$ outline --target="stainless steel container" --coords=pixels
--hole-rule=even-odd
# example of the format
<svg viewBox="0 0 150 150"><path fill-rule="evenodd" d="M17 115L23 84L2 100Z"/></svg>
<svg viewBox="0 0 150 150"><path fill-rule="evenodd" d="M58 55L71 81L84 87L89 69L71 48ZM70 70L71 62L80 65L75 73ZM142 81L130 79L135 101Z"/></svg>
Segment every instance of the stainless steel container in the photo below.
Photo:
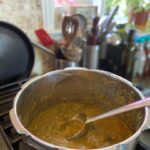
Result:
<svg viewBox="0 0 150 150"><path fill-rule="evenodd" d="M88 46L88 45L84 47L83 54L83 67L90 69L98 69L99 68L100 54L100 46L95 45L97 46Z"/></svg>
<svg viewBox="0 0 150 150"><path fill-rule="evenodd" d="M45 110L48 106L52 104L59 103L64 97L69 101L74 99L78 99L83 100L88 96L88 101L94 101L94 103L99 103L103 105L109 104L109 109L113 109L143 98L143 95L128 81L118 76L108 72L96 70L91 70L80 68L68 68L70 69L60 70L54 71L38 77L32 79L25 84L16 96L14 102L13 108L10 112L10 117L13 124L18 133L21 134L28 143L33 145L37 148L41 150L51 149L60 150L67 150L67 147L61 147L47 142L35 136L27 130L27 128L31 121L41 112ZM108 147L102 148L99 150L134 150L139 136L142 132L150 127L150 108L146 107L141 110L137 110L127 115L125 114L123 118L129 126L135 129L135 133L130 137L121 142ZM107 97L107 101L99 98L99 93L103 93L103 95Z"/></svg>

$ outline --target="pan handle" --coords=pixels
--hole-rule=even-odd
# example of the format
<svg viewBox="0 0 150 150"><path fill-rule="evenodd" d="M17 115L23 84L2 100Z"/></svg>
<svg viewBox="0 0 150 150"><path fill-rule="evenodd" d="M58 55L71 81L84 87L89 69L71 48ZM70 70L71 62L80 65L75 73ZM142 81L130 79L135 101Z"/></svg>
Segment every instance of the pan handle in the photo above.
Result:
<svg viewBox="0 0 150 150"><path fill-rule="evenodd" d="M31 41L32 45L37 47L44 51L53 56L55 56L55 53L51 50L45 47L38 43L34 41Z"/></svg>
<svg viewBox="0 0 150 150"><path fill-rule="evenodd" d="M11 109L9 112L10 119L16 131L20 134L25 134L27 137L28 134L25 130L24 128L21 124L16 116L14 109Z"/></svg>

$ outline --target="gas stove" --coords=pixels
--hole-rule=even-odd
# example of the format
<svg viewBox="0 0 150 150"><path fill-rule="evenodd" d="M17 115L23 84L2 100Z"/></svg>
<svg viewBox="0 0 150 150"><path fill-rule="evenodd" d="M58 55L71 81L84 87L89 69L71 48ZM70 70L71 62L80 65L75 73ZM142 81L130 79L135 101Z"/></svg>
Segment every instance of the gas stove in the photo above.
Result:
<svg viewBox="0 0 150 150"><path fill-rule="evenodd" d="M14 98L16 94L21 88L21 86L29 79L25 79L23 80L9 84L5 85L0 87L0 150L36 150L25 143L23 142L22 137L18 134L17 133L13 127L11 123L9 115L9 111L12 107Z"/></svg>
<svg viewBox="0 0 150 150"><path fill-rule="evenodd" d="M12 83L6 85L0 86L0 150L36 150L35 148L30 146L26 143L25 143L20 135L16 132L11 123L9 115L9 111L12 107L14 98L16 94L21 88L21 87L25 82L29 80L30 79L25 79L20 81ZM149 142L147 142L150 137L150 131L149 131L145 133L140 137L141 141L137 144L137 146L135 150L150 150L150 147Z"/></svg>

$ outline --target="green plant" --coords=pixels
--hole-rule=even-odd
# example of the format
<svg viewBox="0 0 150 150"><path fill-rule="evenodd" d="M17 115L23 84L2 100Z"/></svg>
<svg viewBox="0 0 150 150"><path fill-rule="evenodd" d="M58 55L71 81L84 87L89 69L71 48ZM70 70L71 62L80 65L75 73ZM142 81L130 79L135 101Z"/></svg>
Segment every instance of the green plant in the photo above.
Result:
<svg viewBox="0 0 150 150"><path fill-rule="evenodd" d="M105 0L106 7L106 11L109 12L111 12L109 11L113 8L111 7L115 7L115 6L120 4L121 0Z"/></svg>
<svg viewBox="0 0 150 150"><path fill-rule="evenodd" d="M136 12L140 12L144 10L150 10L150 5L149 0L125 0L126 6L127 4L127 8L126 13L127 11L130 12L132 11ZM119 4L122 3L122 0L106 0L106 9L108 13L112 8L113 7L117 5L121 5Z"/></svg>
<svg viewBox="0 0 150 150"><path fill-rule="evenodd" d="M146 0L126 0L126 3L129 9L129 11L135 12L139 12L149 10L150 8L150 3Z"/></svg>
<svg viewBox="0 0 150 150"><path fill-rule="evenodd" d="M134 23L135 25L140 26L146 26L147 20L148 20L148 16L150 11L150 7L149 0L127 0L127 3L129 10L130 21Z"/></svg>

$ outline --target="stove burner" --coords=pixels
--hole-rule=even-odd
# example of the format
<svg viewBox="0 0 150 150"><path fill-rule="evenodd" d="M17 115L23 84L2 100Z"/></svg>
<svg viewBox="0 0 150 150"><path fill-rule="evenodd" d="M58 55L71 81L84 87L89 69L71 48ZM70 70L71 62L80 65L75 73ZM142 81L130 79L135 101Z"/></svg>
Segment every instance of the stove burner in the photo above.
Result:
<svg viewBox="0 0 150 150"><path fill-rule="evenodd" d="M30 146L26 143L23 141L22 137L18 134L17 133L13 127L10 120L9 115L9 111L12 107L14 98L16 94L21 88L21 87L25 82L29 80L30 79L25 79L23 80L9 84L2 86L0 86L0 150L36 150L36 149ZM144 144L140 142L135 150L150 150L150 148Z"/></svg>
<svg viewBox="0 0 150 150"><path fill-rule="evenodd" d="M14 98L16 94L21 88L21 86L29 79L25 79L18 82L16 82L2 86L0 88L0 150L36 150L34 149L23 142L22 137L18 134L17 133L13 127L10 120L9 115L9 111L12 107Z"/></svg>

